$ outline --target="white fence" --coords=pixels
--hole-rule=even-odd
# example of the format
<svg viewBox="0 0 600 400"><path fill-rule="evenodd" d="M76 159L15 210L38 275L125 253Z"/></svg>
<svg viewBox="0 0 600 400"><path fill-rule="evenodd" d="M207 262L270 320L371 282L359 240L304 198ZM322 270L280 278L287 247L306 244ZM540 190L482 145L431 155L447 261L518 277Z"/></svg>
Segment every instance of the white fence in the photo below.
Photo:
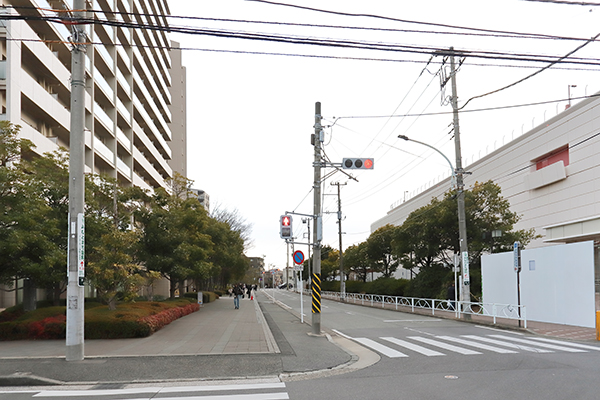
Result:
<svg viewBox="0 0 600 400"><path fill-rule="evenodd" d="M524 323L524 328L527 328L527 322L525 306L521 306L506 304L467 302L419 298L409 298L405 297L367 294L346 293L344 301L348 303L367 305L372 307L393 308L397 310L400 308L410 308L413 313L418 309L431 310L432 316L437 311L454 313L457 318L462 314L466 314L493 318L493 323L496 324L498 318L523 321ZM340 292L333 292L325 291L321 293L321 297L341 301L342 297Z"/></svg>

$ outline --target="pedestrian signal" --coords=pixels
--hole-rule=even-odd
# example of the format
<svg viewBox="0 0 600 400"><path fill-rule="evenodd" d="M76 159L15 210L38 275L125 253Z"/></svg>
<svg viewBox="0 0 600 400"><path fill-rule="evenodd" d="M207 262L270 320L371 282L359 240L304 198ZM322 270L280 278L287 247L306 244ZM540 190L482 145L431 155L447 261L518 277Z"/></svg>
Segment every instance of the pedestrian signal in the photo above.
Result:
<svg viewBox="0 0 600 400"><path fill-rule="evenodd" d="M292 237L292 217L289 215L282 215L280 218L280 234L281 238L286 239L291 239Z"/></svg>

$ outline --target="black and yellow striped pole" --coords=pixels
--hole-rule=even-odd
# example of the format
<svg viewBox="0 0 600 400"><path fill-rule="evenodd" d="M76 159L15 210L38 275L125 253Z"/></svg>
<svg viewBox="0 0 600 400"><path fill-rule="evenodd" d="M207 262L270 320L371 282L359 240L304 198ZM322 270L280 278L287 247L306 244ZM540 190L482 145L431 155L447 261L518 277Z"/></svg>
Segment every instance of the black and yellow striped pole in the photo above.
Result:
<svg viewBox="0 0 600 400"><path fill-rule="evenodd" d="M312 313L321 313L321 274L313 273L312 276Z"/></svg>
<svg viewBox="0 0 600 400"><path fill-rule="evenodd" d="M312 287L312 334L317 335L321 335L321 246L322 234L321 189L321 165L322 161L321 150L323 139L323 131L321 123L321 102L315 102L315 122L312 143L314 147L314 181L313 185L314 203L314 207L313 212L315 220L313 226L314 233L313 237L314 239Z"/></svg>

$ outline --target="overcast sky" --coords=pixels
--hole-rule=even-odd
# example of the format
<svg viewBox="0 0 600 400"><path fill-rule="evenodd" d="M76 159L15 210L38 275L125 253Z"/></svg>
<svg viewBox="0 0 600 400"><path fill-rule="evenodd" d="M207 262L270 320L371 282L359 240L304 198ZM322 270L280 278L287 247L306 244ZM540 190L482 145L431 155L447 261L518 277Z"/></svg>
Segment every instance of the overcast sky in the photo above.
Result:
<svg viewBox="0 0 600 400"><path fill-rule="evenodd" d="M543 68L547 63L497 60L498 55L516 54L564 56L586 42L564 38L589 39L600 33L600 7L517 0L367 1L291 0L287 3L347 14L366 14L396 18L404 22L371 17L334 14L262 2L238 0L169 0L172 15L207 19L170 19L171 26L209 29L240 33L265 33L294 37L376 43L417 47L421 53L340 48L174 33L170 37L181 43L187 74L188 177L210 195L211 204L239 212L252 226L253 245L246 255L265 258L266 264L281 268L286 265L286 245L279 235L279 216L287 211L312 215L313 149L310 143L316 102L321 102L326 131L325 152L332 162L340 162L345 157L375 157L375 170L352 172L359 182L350 181L339 171L325 182L324 212L337 212L337 189L332 183L347 183L341 190L344 248L368 239L371 224L385 215L394 203L408 199L451 173L447 162L438 154L418 144L401 141L397 136L402 134L437 147L454 163L455 157L451 129L450 85L442 93L439 74L443 57L431 57L432 48L454 48L461 51L494 52L492 58L466 57L457 75L459 107L471 98L505 87ZM559 64L502 92L472 100L460 115L462 153L467 165L566 109L569 91L573 99L600 91L598 66ZM324 244L338 249L336 214L324 215ZM572 57L594 58L599 45L591 42ZM301 242L306 229L300 217L294 217L294 232ZM458 29L454 26L516 33L510 37L489 32ZM524 33L558 36L563 39L524 39ZM544 105L496 109L500 107L555 101ZM284 24L259 24L252 21L275 22ZM347 28L321 27L316 25L338 26ZM467 176L466 186L474 184ZM442 114L402 117L403 115ZM295 246L305 252L307 246Z"/></svg>

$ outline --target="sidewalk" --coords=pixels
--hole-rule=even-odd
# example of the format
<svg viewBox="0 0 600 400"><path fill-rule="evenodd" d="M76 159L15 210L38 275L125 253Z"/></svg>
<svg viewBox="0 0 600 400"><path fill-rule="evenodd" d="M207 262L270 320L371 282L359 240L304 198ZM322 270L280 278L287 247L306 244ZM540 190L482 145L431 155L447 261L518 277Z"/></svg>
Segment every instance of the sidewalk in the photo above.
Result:
<svg viewBox="0 0 600 400"><path fill-rule="evenodd" d="M85 357L83 361L65 362L65 341L0 341L0 386L73 383L94 384L220 379L278 377L282 374L294 374L335 368L351 361L353 357L326 337L312 337L307 334L312 330L309 325L300 323L297 318L269 300L265 295L259 292L254 300L242 299L238 310L234 309L232 298L224 297L203 306L199 311L179 319L147 338L110 340L86 340L85 345Z"/></svg>
<svg viewBox="0 0 600 400"><path fill-rule="evenodd" d="M199 311L179 319L147 338L111 340L86 340L84 361L65 362L65 341L0 341L0 386L21 386L70 383L102 386L129 383L255 378L300 379L309 375L324 375L359 369L376 362L380 357L351 341L335 335L311 336L311 326L300 322L298 316L274 303L260 290L254 300L242 299L239 310L234 309L232 298L225 297L204 305ZM595 340L595 329L542 323L528 321L528 331L537 334L571 340ZM518 330L517 321L499 321L498 327ZM470 322L485 324L486 322L476 317Z"/></svg>

